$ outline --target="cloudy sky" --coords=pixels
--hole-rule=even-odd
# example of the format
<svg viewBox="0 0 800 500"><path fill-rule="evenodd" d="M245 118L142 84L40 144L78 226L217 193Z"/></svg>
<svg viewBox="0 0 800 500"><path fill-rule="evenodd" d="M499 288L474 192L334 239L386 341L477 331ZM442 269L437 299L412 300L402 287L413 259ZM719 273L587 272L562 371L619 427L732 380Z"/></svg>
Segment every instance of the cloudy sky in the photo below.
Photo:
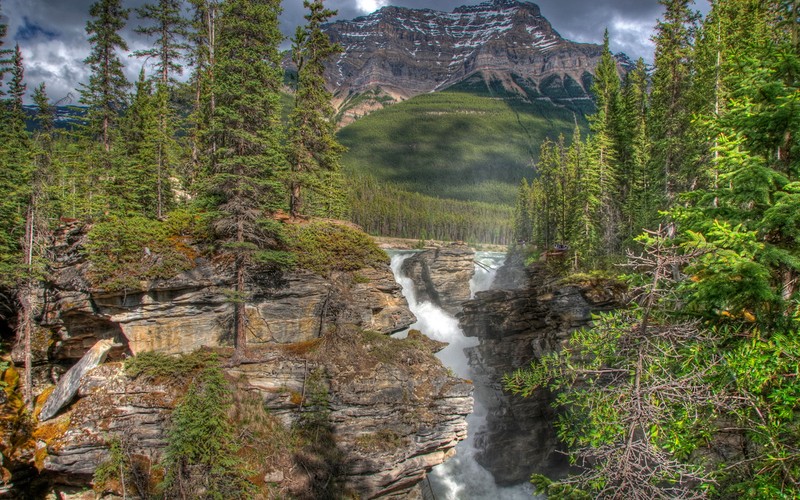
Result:
<svg viewBox="0 0 800 500"><path fill-rule="evenodd" d="M23 54L26 71L25 75L29 91L41 82L46 82L48 93L54 100L77 101L77 84L86 81L88 75L82 62L89 54L85 30L89 7L94 0L0 0L3 19L8 24L7 47L19 42ZM604 28L608 26L613 52L625 52L633 58L643 57L651 61L653 48L650 39L652 28L662 12L657 0L538 0L542 13L565 38L585 42L601 42ZM449 11L460 5L481 3L482 0L328 0L325 5L339 12L338 18L348 19L367 14L383 6L388 5ZM303 22L303 0L283 0L282 30L286 35L293 34L295 26ZM133 12L123 34L131 51L144 48L148 42L132 32L139 22ZM141 66L140 60L125 57L129 79L134 80ZM125 7L136 7L153 0L122 0ZM697 8L707 12L706 0L697 0Z"/></svg>

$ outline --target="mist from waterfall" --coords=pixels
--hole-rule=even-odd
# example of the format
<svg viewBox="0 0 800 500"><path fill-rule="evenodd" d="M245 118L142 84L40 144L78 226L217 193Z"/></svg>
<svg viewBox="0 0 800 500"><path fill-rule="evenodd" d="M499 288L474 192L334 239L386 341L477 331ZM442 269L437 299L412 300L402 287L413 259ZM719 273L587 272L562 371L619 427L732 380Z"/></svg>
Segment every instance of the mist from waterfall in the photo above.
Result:
<svg viewBox="0 0 800 500"><path fill-rule="evenodd" d="M532 486L527 484L506 488L498 487L490 473L476 462L474 436L478 429L485 424L486 411L476 399L472 415L467 416L468 438L456 445L456 455L434 469L428 475L436 500L530 500L534 492ZM430 302L417 303L412 280L402 275L401 268L404 261L416 252L398 251L391 253L391 267L396 280L402 287L410 309L418 320L409 328L419 330L429 337L450 344L436 356L459 377L467 379L473 378L464 349L478 345L478 339L464 336L457 319ZM504 255L499 253L477 252L475 272L470 283L471 295L490 288L497 268L503 263ZM407 333L401 332L397 337L404 337Z"/></svg>

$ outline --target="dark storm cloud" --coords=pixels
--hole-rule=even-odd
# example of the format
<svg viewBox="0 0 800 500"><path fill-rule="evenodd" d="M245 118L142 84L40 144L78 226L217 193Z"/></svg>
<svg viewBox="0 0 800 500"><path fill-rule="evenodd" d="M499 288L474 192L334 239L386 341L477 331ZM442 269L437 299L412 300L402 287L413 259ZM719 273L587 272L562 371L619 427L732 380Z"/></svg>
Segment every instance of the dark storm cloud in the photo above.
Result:
<svg viewBox="0 0 800 500"><path fill-rule="evenodd" d="M0 0L0 5L9 25L7 44L20 43L25 60L26 76L29 92L41 81L47 82L48 92L53 99L60 99L69 95L76 95L75 90L89 75L82 61L90 54L85 31L89 8L94 0ZM601 42L604 28L609 28L613 52L624 51L633 58L640 57L652 60L652 45L649 38L661 10L657 0L541 0L537 2L543 14L564 38L585 42ZM349 19L363 15L382 6L391 5L413 8L425 8L449 12L460 5L480 3L481 0L327 0L326 6L338 11L338 19ZM281 27L287 38L293 34L296 26L303 23L304 10L302 0L284 0ZM131 51L146 48L148 42L132 30L141 23L132 11L129 21L122 34L128 43ZM135 80L142 63L139 59L123 56L127 74L131 81ZM123 0L124 6L130 8L140 7L147 0ZM706 0L699 1L705 8Z"/></svg>

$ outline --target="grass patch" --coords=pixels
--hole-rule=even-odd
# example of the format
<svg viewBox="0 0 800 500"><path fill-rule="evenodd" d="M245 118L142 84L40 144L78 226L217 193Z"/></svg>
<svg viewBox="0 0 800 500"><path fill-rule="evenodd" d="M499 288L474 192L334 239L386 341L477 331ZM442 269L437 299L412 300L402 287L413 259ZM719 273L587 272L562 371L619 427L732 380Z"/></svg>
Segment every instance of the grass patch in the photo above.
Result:
<svg viewBox="0 0 800 500"><path fill-rule="evenodd" d="M363 451L376 453L381 452L386 452L395 450L403 445L403 439L396 431L388 429L381 429L379 431L365 434L358 437L355 442L356 446Z"/></svg>

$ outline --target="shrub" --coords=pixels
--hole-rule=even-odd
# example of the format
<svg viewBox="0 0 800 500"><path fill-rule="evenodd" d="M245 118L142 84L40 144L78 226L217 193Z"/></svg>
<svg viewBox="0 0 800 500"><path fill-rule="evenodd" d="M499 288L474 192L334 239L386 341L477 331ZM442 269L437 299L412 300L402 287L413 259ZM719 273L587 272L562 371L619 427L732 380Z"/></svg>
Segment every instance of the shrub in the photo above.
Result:
<svg viewBox="0 0 800 500"><path fill-rule="evenodd" d="M285 230L286 242L290 249L296 256L297 266L324 276L330 275L332 271L353 271L366 267L389 263L389 257L375 243L372 238L360 231L343 225L325 221L316 221L306 224L287 225Z"/></svg>
<svg viewBox="0 0 800 500"><path fill-rule="evenodd" d="M87 256L91 266L89 277L92 285L111 291L140 288L140 281L145 280L170 278L181 272L192 268L196 253L187 243L186 233L192 231L187 218L182 216L179 220L169 219L163 222L139 216L121 218L113 216L108 219L93 226L89 232L86 247Z"/></svg>
<svg viewBox="0 0 800 500"><path fill-rule="evenodd" d="M233 402L231 391L218 362L211 357L179 405L174 410L169 430L165 461L166 468L165 487L166 497L230 499L247 497L253 486L245 479L249 473L237 453L240 447L228 417L228 412Z"/></svg>

